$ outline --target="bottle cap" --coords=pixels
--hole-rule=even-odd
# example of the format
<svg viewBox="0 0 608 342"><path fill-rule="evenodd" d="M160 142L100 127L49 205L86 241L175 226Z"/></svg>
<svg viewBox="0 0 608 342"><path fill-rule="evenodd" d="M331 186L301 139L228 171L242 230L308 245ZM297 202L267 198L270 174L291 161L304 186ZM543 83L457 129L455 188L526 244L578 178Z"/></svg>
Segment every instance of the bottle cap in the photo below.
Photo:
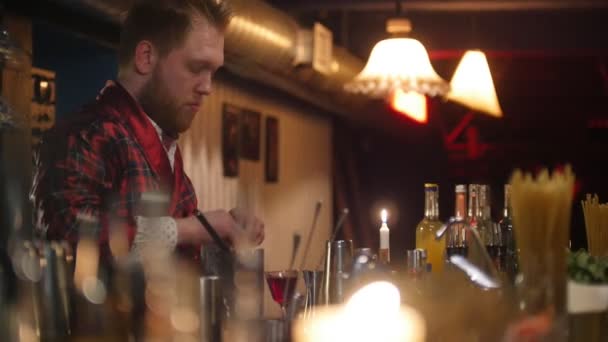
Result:
<svg viewBox="0 0 608 342"><path fill-rule="evenodd" d="M434 183L425 183L424 185L425 191L437 191L438 189L438 185Z"/></svg>

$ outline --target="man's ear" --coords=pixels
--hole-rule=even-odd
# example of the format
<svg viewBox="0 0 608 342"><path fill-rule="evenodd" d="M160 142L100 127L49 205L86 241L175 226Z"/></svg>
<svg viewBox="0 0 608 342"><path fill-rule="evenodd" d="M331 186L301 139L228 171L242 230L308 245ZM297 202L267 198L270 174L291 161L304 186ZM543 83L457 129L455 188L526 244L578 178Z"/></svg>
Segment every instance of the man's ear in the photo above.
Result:
<svg viewBox="0 0 608 342"><path fill-rule="evenodd" d="M135 49L134 64L136 72L142 75L147 75L151 73L154 69L158 60L158 51L151 42L146 40L141 40L137 45Z"/></svg>

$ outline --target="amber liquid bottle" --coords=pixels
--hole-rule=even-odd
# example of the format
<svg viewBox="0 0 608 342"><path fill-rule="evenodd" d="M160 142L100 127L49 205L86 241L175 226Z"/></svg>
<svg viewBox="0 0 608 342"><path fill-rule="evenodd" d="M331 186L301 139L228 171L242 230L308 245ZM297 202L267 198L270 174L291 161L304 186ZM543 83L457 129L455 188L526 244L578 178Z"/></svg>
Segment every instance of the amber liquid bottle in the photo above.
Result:
<svg viewBox="0 0 608 342"><path fill-rule="evenodd" d="M416 248L423 249L427 251L427 260L431 265L431 271L437 273L442 271L444 266L446 244L445 236L439 240L435 240L435 233L441 228L443 223L439 219L439 210L438 201L439 189L437 184L425 184L425 206L424 217L417 226L416 231Z"/></svg>

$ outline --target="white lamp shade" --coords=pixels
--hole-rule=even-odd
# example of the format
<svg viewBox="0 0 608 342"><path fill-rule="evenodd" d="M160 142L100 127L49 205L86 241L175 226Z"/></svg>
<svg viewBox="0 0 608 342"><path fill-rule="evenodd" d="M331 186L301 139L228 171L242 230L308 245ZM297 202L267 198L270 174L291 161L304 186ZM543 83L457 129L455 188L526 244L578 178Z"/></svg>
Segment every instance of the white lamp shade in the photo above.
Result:
<svg viewBox="0 0 608 342"><path fill-rule="evenodd" d="M492 116L499 117L503 115L496 93L493 80L485 54L481 51L477 50L469 50L464 55L457 67L450 83L450 91L447 96L448 100L452 100L472 109Z"/></svg>
<svg viewBox="0 0 608 342"><path fill-rule="evenodd" d="M449 85L436 73L431 64L426 50L420 42L411 38L393 38L380 41L375 46L364 69L349 83L345 85L345 90L355 93L362 93L374 97L385 98L391 94L393 90L400 89L406 93L411 91L431 96L445 95L449 89Z"/></svg>

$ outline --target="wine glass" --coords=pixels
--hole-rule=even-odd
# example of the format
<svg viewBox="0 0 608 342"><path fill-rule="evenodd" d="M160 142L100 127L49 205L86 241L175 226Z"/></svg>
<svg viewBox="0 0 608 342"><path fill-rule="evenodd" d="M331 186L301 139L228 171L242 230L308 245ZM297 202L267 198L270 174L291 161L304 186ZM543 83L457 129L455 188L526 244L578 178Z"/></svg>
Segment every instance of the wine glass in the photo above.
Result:
<svg viewBox="0 0 608 342"><path fill-rule="evenodd" d="M293 296L298 278L298 271L294 270L285 270L281 271L265 272L266 279L272 296L273 300L279 304L281 308L283 319L286 315L286 306L288 302Z"/></svg>

